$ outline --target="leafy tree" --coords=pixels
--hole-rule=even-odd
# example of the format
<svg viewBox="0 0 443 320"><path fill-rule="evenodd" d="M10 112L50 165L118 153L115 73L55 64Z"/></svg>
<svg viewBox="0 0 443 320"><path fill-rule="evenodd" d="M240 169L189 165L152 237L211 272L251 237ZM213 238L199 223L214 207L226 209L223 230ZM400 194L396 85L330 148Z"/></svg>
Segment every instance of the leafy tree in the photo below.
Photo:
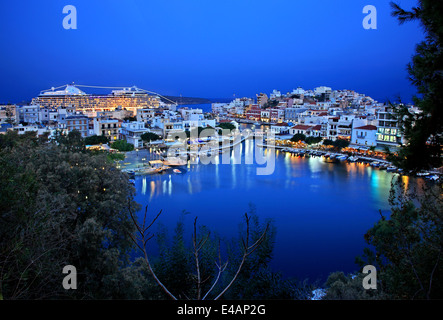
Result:
<svg viewBox="0 0 443 320"><path fill-rule="evenodd" d="M315 144L316 144L322 141L322 138L320 137L307 137L305 140L306 143L310 145Z"/></svg>
<svg viewBox="0 0 443 320"><path fill-rule="evenodd" d="M125 159L125 154L121 153L118 153L110 152L108 153L107 154L107 158L111 161L121 161Z"/></svg>
<svg viewBox="0 0 443 320"><path fill-rule="evenodd" d="M379 288L376 290L365 290L362 285L363 279L365 275L361 273L346 275L342 272L335 272L330 274L325 284L326 288L325 294L322 298L322 300L362 300L385 299L389 297Z"/></svg>
<svg viewBox="0 0 443 320"><path fill-rule="evenodd" d="M323 141L323 145L329 146L333 146L334 145L334 141L329 139L324 139Z"/></svg>
<svg viewBox="0 0 443 320"><path fill-rule="evenodd" d="M224 122L220 123L216 126L222 129L226 129L231 130L231 131L236 129L236 126L233 124L229 122Z"/></svg>
<svg viewBox="0 0 443 320"><path fill-rule="evenodd" d="M100 136L95 135L84 138L84 141L86 145L94 145L103 144L107 144L109 141L108 137L107 137L103 135Z"/></svg>
<svg viewBox="0 0 443 320"><path fill-rule="evenodd" d="M63 145L39 141L35 136L28 139L9 132L1 139L0 158L0 237L0 294L4 299L28 299L73 298L78 299L141 298L149 286L149 281L139 270L139 266L131 262L130 255L133 247L130 235L135 230L128 210L139 208L133 199L134 189L128 182L127 176L109 163L103 154L96 155ZM77 267L78 277L78 290L64 290L61 284L63 279L62 268L68 264Z"/></svg>
<svg viewBox="0 0 443 320"><path fill-rule="evenodd" d="M391 298L400 299L443 299L443 293L443 199L439 185L425 186L418 190L408 190L400 177L393 181L389 201L391 205L391 214L389 218L382 215L380 221L366 233L365 239L374 249L366 249L362 258L357 259L360 265L371 264L377 267L382 287Z"/></svg>
<svg viewBox="0 0 443 320"><path fill-rule="evenodd" d="M134 150L134 145L124 140L117 140L111 144L111 148L116 149L119 151L123 152L130 151Z"/></svg>
<svg viewBox="0 0 443 320"><path fill-rule="evenodd" d="M401 8L398 4L391 2L392 15L397 18L400 24L410 21L417 20L421 25L425 33L425 40L416 46L416 53L407 67L410 82L418 89L418 95L414 97L414 104L421 112L413 113L403 104L393 105L398 116L407 144L403 146L395 159L396 164L407 170L418 170L442 166L442 158L443 110L443 52L442 48L443 34L443 1L419 0L417 6L408 11Z"/></svg>
<svg viewBox="0 0 443 320"><path fill-rule="evenodd" d="M336 149L341 150L341 149L349 146L350 142L346 140L342 139L338 139L334 141L333 140L333 145Z"/></svg>
<svg viewBox="0 0 443 320"><path fill-rule="evenodd" d="M205 127L207 128L201 127L192 127L189 131L185 131L187 138L198 136L196 137L200 137L201 133L205 130L211 129L215 130L211 127Z"/></svg>
<svg viewBox="0 0 443 320"><path fill-rule="evenodd" d="M263 109L272 108L278 105L279 103L279 101L277 100L269 100L263 105Z"/></svg>
<svg viewBox="0 0 443 320"><path fill-rule="evenodd" d="M157 140L160 140L161 138L160 136L152 132L147 132L141 135L141 139L144 141L149 142Z"/></svg>
<svg viewBox="0 0 443 320"><path fill-rule="evenodd" d="M9 124L14 125L16 122L16 118L15 120L13 108L15 108L15 105L10 105L9 103L6 107L6 111L5 113L6 117L6 121L5 122Z"/></svg>
<svg viewBox="0 0 443 320"><path fill-rule="evenodd" d="M306 139L306 135L300 133L296 133L290 140L294 142L303 141L307 140Z"/></svg>

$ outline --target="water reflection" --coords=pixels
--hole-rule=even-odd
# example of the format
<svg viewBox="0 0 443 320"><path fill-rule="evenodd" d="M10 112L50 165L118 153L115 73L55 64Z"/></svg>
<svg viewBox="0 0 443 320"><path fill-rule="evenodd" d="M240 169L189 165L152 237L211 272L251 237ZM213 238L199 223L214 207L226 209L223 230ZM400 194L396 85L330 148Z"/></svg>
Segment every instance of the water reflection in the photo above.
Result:
<svg viewBox="0 0 443 320"><path fill-rule="evenodd" d="M315 278L337 270L348 272L355 271L354 257L360 255L365 244L363 236L379 218L378 210L389 211L388 197L393 174L361 163L325 163L322 157L305 158L282 152L275 152L275 172L271 175L258 176L256 169L263 166L256 163L246 164L245 156L254 155L255 149L253 140L247 140L238 147L245 153L238 158L233 152L228 154L231 164L223 164L220 158L223 154L218 155L214 165L188 164L186 174L177 174L170 172L160 175L136 177L136 201L144 207L147 203L154 212L163 211L163 224L172 230L184 209L199 218L210 228L225 237L237 236L238 226L245 212L249 211L249 203L254 203L261 221L270 218L274 219L277 230L273 265L287 276L308 277ZM403 176L402 179L408 187L413 183L414 179ZM271 156L270 152L264 151L265 156Z"/></svg>

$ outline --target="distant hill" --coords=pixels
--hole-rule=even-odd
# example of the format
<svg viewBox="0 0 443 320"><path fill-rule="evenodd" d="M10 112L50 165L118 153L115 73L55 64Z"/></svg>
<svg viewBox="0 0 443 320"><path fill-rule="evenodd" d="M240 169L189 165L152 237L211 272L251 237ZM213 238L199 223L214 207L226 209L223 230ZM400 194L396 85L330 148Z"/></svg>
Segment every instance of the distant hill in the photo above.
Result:
<svg viewBox="0 0 443 320"><path fill-rule="evenodd" d="M208 104L213 102L209 99L204 98L188 97L164 96L166 97L166 98L176 102L178 105L193 104ZM167 100L162 97L161 96L161 100L165 103L169 103L171 102Z"/></svg>

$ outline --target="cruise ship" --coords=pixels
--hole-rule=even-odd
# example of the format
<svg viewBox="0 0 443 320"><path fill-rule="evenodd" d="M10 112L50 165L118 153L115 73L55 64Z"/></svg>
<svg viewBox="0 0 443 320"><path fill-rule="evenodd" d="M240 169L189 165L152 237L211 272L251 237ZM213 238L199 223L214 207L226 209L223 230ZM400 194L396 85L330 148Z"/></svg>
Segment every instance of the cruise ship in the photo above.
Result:
<svg viewBox="0 0 443 320"><path fill-rule="evenodd" d="M135 116L137 109L150 108L154 108L160 106L160 96L149 94L145 91L136 87L123 88L113 91L109 94L104 95L88 94L81 90L75 85L66 85L62 90L55 90L61 87L42 91L39 95L32 100L32 105L40 105L41 107L58 108L62 108L75 107L76 111L88 113L91 112L114 111L118 108L125 109L132 112Z"/></svg>

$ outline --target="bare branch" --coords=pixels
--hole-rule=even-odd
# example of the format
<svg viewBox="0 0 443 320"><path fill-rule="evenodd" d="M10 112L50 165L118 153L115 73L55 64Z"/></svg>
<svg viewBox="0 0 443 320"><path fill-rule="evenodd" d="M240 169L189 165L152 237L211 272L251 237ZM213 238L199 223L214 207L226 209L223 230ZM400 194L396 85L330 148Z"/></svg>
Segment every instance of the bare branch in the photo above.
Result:
<svg viewBox="0 0 443 320"><path fill-rule="evenodd" d="M253 245L249 246L248 247L249 239L249 223L250 219L247 214L245 214L246 224L246 239L243 243L245 247L244 250L242 259L240 264L232 280L231 281L225 288L214 300L217 300L230 288L237 278L245 262L247 257L263 242L268 231L269 225L269 223L267 224L265 229L262 234L259 238Z"/></svg>
<svg viewBox="0 0 443 320"><path fill-rule="evenodd" d="M143 252L145 262L150 272L154 279L157 283L163 290L168 296L177 301L177 299L166 287L159 279L155 273L150 262L147 251L146 246L148 241L154 237L154 235L148 236L147 230L150 228L160 215L162 212L161 210L157 215L147 227L145 227L146 223L147 211L147 207L146 205L143 224L143 228L140 227L132 211L130 209L130 214L133 221L138 231L140 237L139 240L143 243L143 247L139 245L137 239L132 234L131 236L132 240L136 243L137 247Z"/></svg>

